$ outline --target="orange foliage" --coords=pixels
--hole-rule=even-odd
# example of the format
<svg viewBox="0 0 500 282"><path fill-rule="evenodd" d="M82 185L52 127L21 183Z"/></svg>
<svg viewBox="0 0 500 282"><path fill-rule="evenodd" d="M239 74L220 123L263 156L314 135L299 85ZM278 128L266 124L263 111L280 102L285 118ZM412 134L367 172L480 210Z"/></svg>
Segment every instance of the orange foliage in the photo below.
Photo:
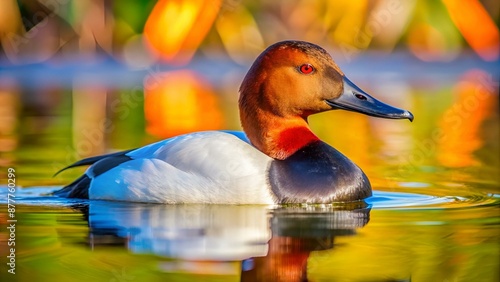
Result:
<svg viewBox="0 0 500 282"><path fill-rule="evenodd" d="M159 0L153 9L145 25L144 34L147 41L150 45L165 61L179 63L187 63L192 57L194 53L210 29L218 13L221 4L220 0L209 1L201 0Z"/></svg>
<svg viewBox="0 0 500 282"><path fill-rule="evenodd" d="M499 57L499 50L500 46L499 41L499 32L498 28L487 12L478 0L446 0L444 1L452 20L460 31L465 39L476 53L485 60L497 60Z"/></svg>

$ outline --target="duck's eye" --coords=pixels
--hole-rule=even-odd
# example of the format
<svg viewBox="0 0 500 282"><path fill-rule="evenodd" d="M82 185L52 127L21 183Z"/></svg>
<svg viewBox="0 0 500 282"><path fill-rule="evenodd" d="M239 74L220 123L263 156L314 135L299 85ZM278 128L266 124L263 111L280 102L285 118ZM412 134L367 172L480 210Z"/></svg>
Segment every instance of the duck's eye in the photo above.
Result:
<svg viewBox="0 0 500 282"><path fill-rule="evenodd" d="M314 67L310 64L304 64L299 67L300 72L304 74L309 74L313 72L314 71Z"/></svg>

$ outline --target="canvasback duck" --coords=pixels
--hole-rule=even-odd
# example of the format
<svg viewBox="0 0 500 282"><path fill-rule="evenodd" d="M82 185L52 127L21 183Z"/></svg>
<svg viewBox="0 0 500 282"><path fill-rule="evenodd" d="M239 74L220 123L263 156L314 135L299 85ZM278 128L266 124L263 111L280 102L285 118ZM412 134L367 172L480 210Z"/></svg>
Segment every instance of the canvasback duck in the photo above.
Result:
<svg viewBox="0 0 500 282"><path fill-rule="evenodd" d="M358 201L371 196L371 186L367 177L359 167L337 150L319 139L309 128L307 120L309 115L335 109L353 111L376 117L413 120L413 115L408 111L396 108L381 102L367 94L348 79L324 49L311 43L299 41L283 41L271 45L255 61L246 75L240 87L239 105L241 122L244 132L226 131L212 131L192 133L171 138L136 149L81 160L63 169L85 165L91 165L81 177L53 194L64 197L159 203L267 204L300 203L324 203Z"/></svg>

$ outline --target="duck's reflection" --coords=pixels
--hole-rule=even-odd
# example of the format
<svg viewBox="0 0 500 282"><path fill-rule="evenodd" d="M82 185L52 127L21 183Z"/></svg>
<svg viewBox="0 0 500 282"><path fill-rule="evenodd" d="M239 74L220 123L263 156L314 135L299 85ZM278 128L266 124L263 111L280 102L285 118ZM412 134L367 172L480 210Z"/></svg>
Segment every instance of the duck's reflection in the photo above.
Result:
<svg viewBox="0 0 500 282"><path fill-rule="evenodd" d="M176 259L178 262L161 268L170 271L196 271L196 263L203 262L204 273L220 274L217 270L227 273L232 270L236 272L241 270L241 281L307 281L307 261L311 252L334 248L334 237L355 234L355 230L368 223L370 208L363 203L355 206L330 207L320 206L270 208L265 206L195 205L154 205L93 201L89 205L81 208L88 217L89 229L89 244L93 249L102 246L121 245L136 253L151 254ZM227 266L229 261L241 261L241 268Z"/></svg>
<svg viewBox="0 0 500 282"><path fill-rule="evenodd" d="M242 264L241 281L307 281L307 261L311 252L330 249L334 247L334 237L355 234L355 230L367 224L369 217L370 208L357 206L353 207L349 207L350 209L313 207L305 208L284 208L276 209L271 212L270 224L272 236L268 243L269 250L265 256L246 259Z"/></svg>

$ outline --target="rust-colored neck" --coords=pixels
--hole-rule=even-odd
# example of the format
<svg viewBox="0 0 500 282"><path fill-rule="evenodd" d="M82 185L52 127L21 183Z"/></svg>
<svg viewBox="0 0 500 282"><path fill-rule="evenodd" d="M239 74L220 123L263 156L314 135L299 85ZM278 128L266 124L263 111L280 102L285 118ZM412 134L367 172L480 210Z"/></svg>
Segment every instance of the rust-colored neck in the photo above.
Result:
<svg viewBox="0 0 500 282"><path fill-rule="evenodd" d="M244 114L241 115L242 119L242 125L249 139L254 146L269 156L275 159L284 160L296 152L303 147L319 139L310 129L305 118L297 116L295 117L278 117L269 113L265 113L261 111L256 118L250 121Z"/></svg>

